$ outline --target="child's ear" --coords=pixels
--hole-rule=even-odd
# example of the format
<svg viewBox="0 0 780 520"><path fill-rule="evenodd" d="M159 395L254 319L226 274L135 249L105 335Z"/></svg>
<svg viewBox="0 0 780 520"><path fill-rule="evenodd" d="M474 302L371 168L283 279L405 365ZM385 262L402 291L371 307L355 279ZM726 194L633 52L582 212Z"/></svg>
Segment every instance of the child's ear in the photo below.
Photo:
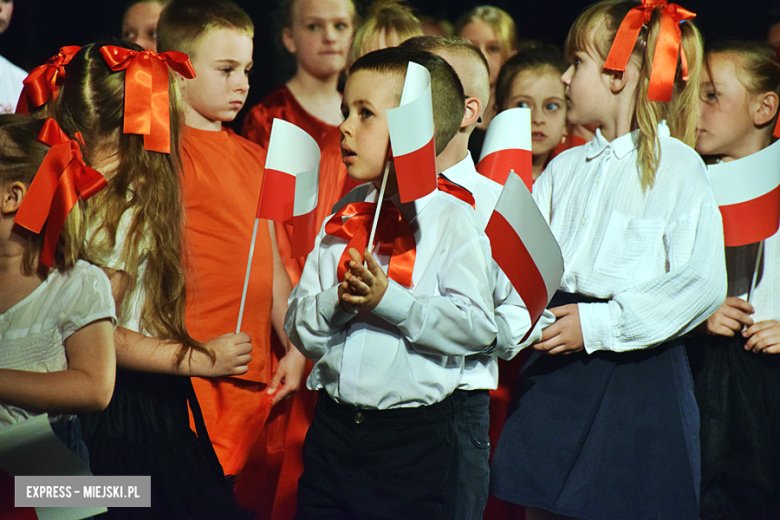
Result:
<svg viewBox="0 0 780 520"><path fill-rule="evenodd" d="M757 126L762 126L772 121L777 113L780 100L775 92L766 92L755 97L753 105L753 123Z"/></svg>
<svg viewBox="0 0 780 520"><path fill-rule="evenodd" d="M295 55L297 51L297 47L290 28L286 27L282 29L282 41L285 48L288 52Z"/></svg>
<svg viewBox="0 0 780 520"><path fill-rule="evenodd" d="M23 183L17 181L6 185L2 191L2 199L0 209L4 215L16 212L19 208L23 199L27 192L27 186Z"/></svg>
<svg viewBox="0 0 780 520"><path fill-rule="evenodd" d="M622 91L625 87L628 82L629 69L627 66L625 71L616 71L610 70L605 72L609 77L609 86L612 93L616 94Z"/></svg>
<svg viewBox="0 0 780 520"><path fill-rule="evenodd" d="M467 97L465 101L465 112L460 127L462 130L478 123L483 111L482 103L477 97Z"/></svg>

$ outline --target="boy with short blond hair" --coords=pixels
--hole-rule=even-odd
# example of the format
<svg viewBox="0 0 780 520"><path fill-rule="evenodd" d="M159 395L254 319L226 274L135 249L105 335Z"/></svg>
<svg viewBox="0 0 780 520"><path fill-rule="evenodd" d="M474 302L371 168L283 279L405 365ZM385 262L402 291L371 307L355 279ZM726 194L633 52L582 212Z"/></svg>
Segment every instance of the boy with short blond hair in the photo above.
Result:
<svg viewBox="0 0 780 520"><path fill-rule="evenodd" d="M381 246L372 254L364 243L355 245L344 231L361 226L370 227L385 167L389 136L386 112L399 104L409 60L425 66L431 74L436 148L440 152L457 131L463 116L463 91L454 71L444 60L427 52L390 48L367 54L352 65L343 100L342 153L351 178L370 184L356 188L363 194L361 201L345 205L325 223L307 260L300 283L292 293L285 326L292 342L316 363L308 380L309 389L321 390L315 416L304 445L304 473L299 482L298 519L330 517L444 520L453 518L456 450L454 408L450 395L458 385L465 355L493 349L497 334L488 269L490 250L486 236L478 230L473 208L441 190L404 204L398 199L394 168L390 168L380 219L379 244L407 244L391 253Z"/></svg>
<svg viewBox="0 0 780 520"><path fill-rule="evenodd" d="M253 23L241 8L229 0L173 0L162 12L158 26L160 51L176 50L188 53L197 75L194 79L183 79L181 83L185 112L182 152L188 299L186 322L192 336L200 340L235 330L238 317L246 266L264 168L265 152L261 147L223 129L221 123L233 120L245 102L249 87L247 76L252 67ZM263 497L263 483L276 477L264 473L265 445L280 441L283 429L266 423L272 406L299 387L305 360L295 348L288 347L280 359L276 359L270 346L272 328L285 345L289 345L283 330L283 320L291 285L278 253L273 228L266 220L258 228L255 256L248 287L242 330L251 335L253 349L248 371L242 375L212 379L193 378L193 383L213 445L226 474L237 475L236 494L241 504L257 511L272 500L273 486L268 486L270 497Z"/></svg>

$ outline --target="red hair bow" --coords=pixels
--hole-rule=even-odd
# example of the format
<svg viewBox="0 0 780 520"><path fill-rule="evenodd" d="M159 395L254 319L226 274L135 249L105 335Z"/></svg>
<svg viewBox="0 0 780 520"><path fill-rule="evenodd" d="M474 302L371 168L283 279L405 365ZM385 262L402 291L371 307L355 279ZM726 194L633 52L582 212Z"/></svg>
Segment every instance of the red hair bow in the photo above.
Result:
<svg viewBox="0 0 780 520"><path fill-rule="evenodd" d="M648 23L654 10L659 7L661 28L653 56L653 65L649 84L648 97L649 101L671 101L677 65L678 55L681 60L684 80L688 80L688 70L685 55L681 48L681 31L679 25L683 21L693 19L695 14L675 4L670 4L665 0L642 0L642 5L631 9L620 25L604 65L605 69L624 71L630 58L640 30L644 24Z"/></svg>
<svg viewBox="0 0 780 520"><path fill-rule="evenodd" d="M61 129L54 119L49 118L45 122L37 140L51 146L39 168L33 181L14 219L15 223L35 233L40 233L44 223L47 223L44 242L40 257L40 262L49 267L53 266L54 256L62 228L70 212L80 198L87 200L107 185L105 178L98 172L84 163L79 143L69 138Z"/></svg>
<svg viewBox="0 0 780 520"><path fill-rule="evenodd" d="M149 50L137 51L115 46L104 46L99 50L112 71L126 70L125 87L124 123L123 132L129 134L139 134L144 136L144 145L147 150L170 154L170 124L168 78L168 67L189 79L195 78L195 70L186 54L174 51L159 53Z"/></svg>
<svg viewBox="0 0 780 520"><path fill-rule="evenodd" d="M49 59L46 63L32 70L23 82L24 86L17 105L16 113L29 115L29 107L40 107L51 99L56 99L58 91L65 77L66 72L64 66L70 62L73 57L82 47L76 46L61 47L58 54Z"/></svg>
<svg viewBox="0 0 780 520"><path fill-rule="evenodd" d="M416 255L416 243L413 232L395 205L388 201L381 209L375 240L381 241L377 253L391 256L388 269L388 277L407 287L412 287L412 276ZM367 246L373 218L377 203L359 202L345 205L327 223L325 229L327 234L349 241L340 258L337 273L339 281L343 281L351 258L348 253L348 248L353 247L362 254ZM343 217L349 217L345 222Z"/></svg>

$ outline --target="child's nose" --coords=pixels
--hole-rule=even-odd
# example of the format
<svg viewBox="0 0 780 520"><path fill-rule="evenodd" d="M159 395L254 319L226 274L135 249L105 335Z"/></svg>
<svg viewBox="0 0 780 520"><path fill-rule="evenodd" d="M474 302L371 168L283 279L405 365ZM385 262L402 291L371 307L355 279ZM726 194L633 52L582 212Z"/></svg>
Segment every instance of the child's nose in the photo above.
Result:
<svg viewBox="0 0 780 520"><path fill-rule="evenodd" d="M573 65L570 65L560 78L561 82L566 86L569 86L573 73Z"/></svg>
<svg viewBox="0 0 780 520"><path fill-rule="evenodd" d="M331 24L325 26L323 33L323 39L328 42L336 41L337 33L336 28Z"/></svg>

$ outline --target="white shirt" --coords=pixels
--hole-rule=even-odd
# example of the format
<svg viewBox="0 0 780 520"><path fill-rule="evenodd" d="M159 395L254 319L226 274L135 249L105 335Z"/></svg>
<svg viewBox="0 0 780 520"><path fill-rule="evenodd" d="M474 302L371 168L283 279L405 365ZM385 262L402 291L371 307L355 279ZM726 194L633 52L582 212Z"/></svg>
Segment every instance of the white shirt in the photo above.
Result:
<svg viewBox="0 0 780 520"><path fill-rule="evenodd" d="M553 323L555 319L551 312L546 310L527 339L521 343L531 324L531 320L526 306L504 273L491 258L490 266L491 270L490 275L494 284L493 300L499 332L495 351L488 355L480 354L467 356L464 371L459 388L465 390L496 389L498 385L498 358L511 359L522 349L540 340L543 329ZM502 186L477 172L469 152L464 159L441 173L446 178L471 192L475 200L475 208L479 229L484 231L489 221L502 190Z"/></svg>
<svg viewBox="0 0 780 520"><path fill-rule="evenodd" d="M427 405L439 402L453 392L459 384L465 355L493 348L497 334L488 264L491 258L490 246L486 236L478 230L474 211L468 205L445 193L434 191L430 195L403 205L393 200L412 229L416 242L416 257L412 274L413 287L408 289L391 280L381 301L372 312L362 309L356 314L345 312L338 303L337 265L346 245L346 240L325 234L324 225L307 260L299 283L290 296L285 329L294 345L316 362L306 384L312 390L324 388L335 401L364 408L381 409ZM378 264L387 272L389 256L377 255ZM372 201L377 197L373 186L364 200Z"/></svg>
<svg viewBox="0 0 780 520"><path fill-rule="evenodd" d="M27 77L28 73L22 69L14 65L2 56L0 56L0 113L14 113L23 87L23 80Z"/></svg>
<svg viewBox="0 0 780 520"><path fill-rule="evenodd" d="M71 270L64 273L54 270L35 290L0 316L0 367L4 368L36 372L53 372L66 370L68 365L64 343L77 330L95 321L108 318L115 322L114 303L108 278L101 269L84 261L78 261ZM10 405L0 404L0 427L20 422L40 414ZM71 416L51 416L50 420L54 421Z"/></svg>
<svg viewBox="0 0 780 520"><path fill-rule="evenodd" d="M755 323L772 319L780 322L780 231L764 241L764 250L761 263L758 270L757 283L753 294L750 300L755 309L755 313L751 316ZM759 243L735 247L727 247L725 251L728 277L728 296L734 296L739 297L747 301L758 254Z"/></svg>
<svg viewBox="0 0 780 520"><path fill-rule="evenodd" d="M562 249L565 269L561 290L611 300L607 303L578 304L585 350L589 353L598 350L625 351L653 346L683 334L704 320L723 303L726 292L726 278L721 218L701 158L689 147L669 136L668 127L662 122L659 126L660 161L653 188L643 191L638 170L634 133L621 136L610 143L598 132L591 143L568 150L555 158L535 184L533 195Z"/></svg>

